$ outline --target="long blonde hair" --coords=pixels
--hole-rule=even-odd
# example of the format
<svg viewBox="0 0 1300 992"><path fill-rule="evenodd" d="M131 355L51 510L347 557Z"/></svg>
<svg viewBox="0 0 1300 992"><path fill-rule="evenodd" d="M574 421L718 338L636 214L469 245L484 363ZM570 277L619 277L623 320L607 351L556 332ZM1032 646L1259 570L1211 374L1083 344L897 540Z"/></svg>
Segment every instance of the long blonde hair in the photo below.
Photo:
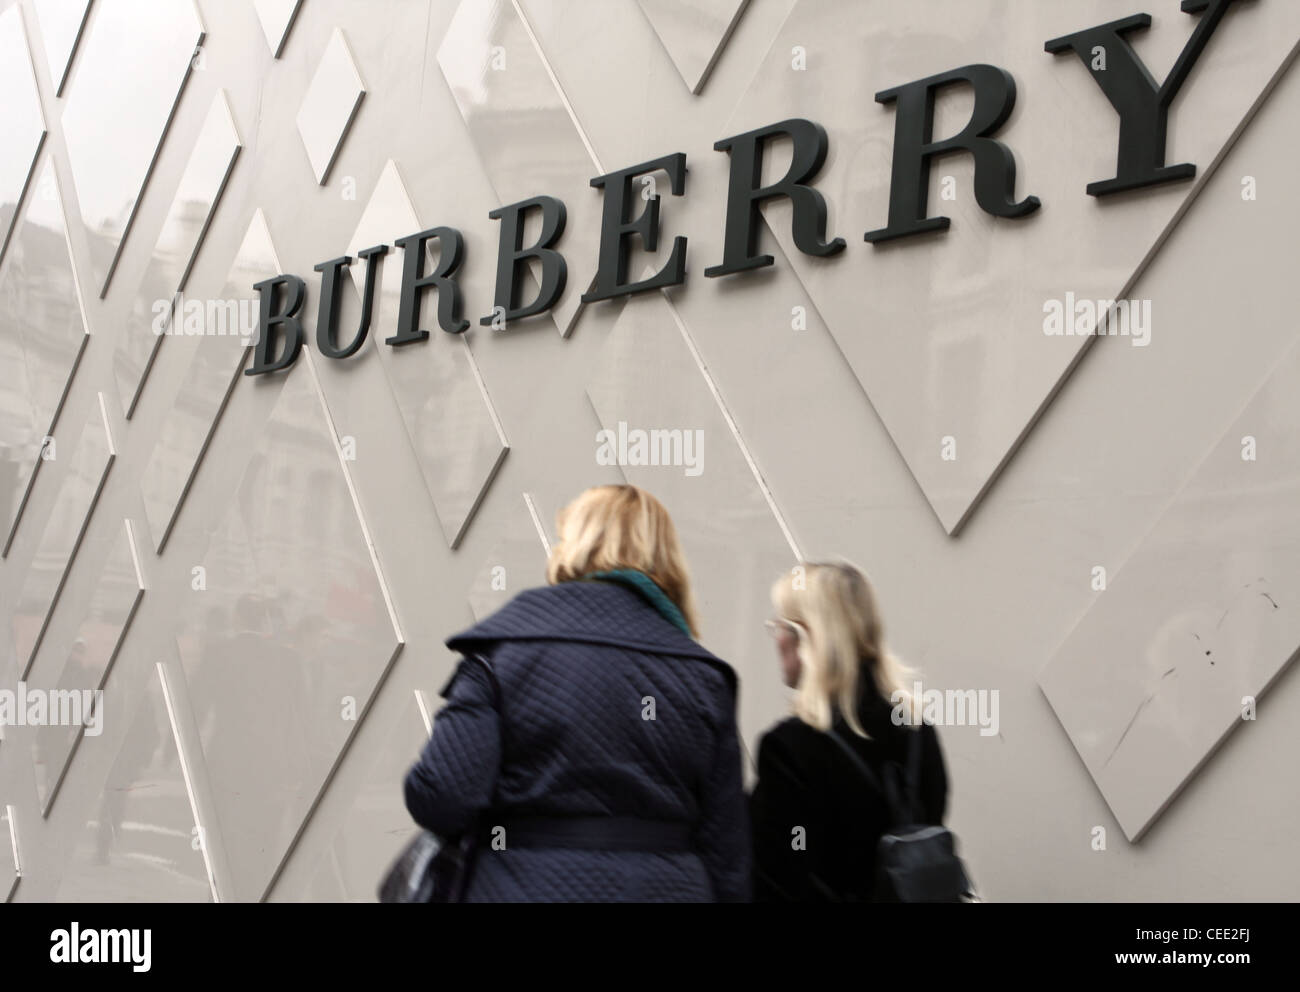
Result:
<svg viewBox="0 0 1300 992"><path fill-rule="evenodd" d="M798 652L802 669L796 688L794 712L802 721L824 732L830 728L837 710L857 735L869 737L858 717L859 682L863 672L872 680L874 691L887 701L905 706L910 713L912 694L908 682L917 674L884 648L882 624L874 590L865 574L847 561L802 562L774 584L770 595L780 617L794 624L799 635Z"/></svg>
<svg viewBox="0 0 1300 992"><path fill-rule="evenodd" d="M558 539L549 556L546 578L552 584L579 579L591 573L626 568L639 570L653 580L680 610L693 636L698 637L698 617L686 563L672 519L661 503L649 493L633 485L605 485L587 489L557 514Z"/></svg>

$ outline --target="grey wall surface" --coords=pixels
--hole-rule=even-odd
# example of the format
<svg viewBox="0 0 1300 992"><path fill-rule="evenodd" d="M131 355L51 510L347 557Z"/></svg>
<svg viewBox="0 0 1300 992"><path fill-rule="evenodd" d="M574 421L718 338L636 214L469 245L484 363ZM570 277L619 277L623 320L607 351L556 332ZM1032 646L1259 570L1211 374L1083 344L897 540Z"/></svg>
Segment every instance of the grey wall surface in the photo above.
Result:
<svg viewBox="0 0 1300 992"><path fill-rule="evenodd" d="M1295 308L1300 5L1279 0L1232 4L1171 105L1166 163L1195 163L1195 178L1098 199L1084 187L1114 174L1118 117L1078 57L1045 53L1044 41L1145 10L1153 23L1127 37L1155 80L1165 80L1198 21L1172 1L819 0L303 0L0 0L0 541L0 691L103 688L102 734L48 726L0 727L0 892L13 900L372 900L379 872L413 830L399 793L454 660L441 642L541 578L557 509L589 484L633 481L663 498L682 531L703 611L703 642L738 668L746 752L789 705L765 628L768 586L801 558L843 554L869 571L881 597L889 643L929 688L997 701L997 720L940 727L951 781L949 818L984 897L996 900L1282 900L1300 896L1293 824L1300 818L1300 677L1288 668L1300 643L1300 342ZM993 218L975 203L970 155L938 158L930 176L929 212L953 218L949 231L872 246L862 234L886 225L895 116L876 92L972 62L1002 66L1016 79L1016 107L997 134L1016 154L1015 200L1035 194L1043 207L1022 219ZM442 224L464 232L465 336L442 334L427 293L423 342L393 348L402 250L385 258L369 340L351 359L325 359L315 345L320 262ZM796 116L825 126L830 151L816 181L843 252L817 259L794 246L788 202L769 204L759 239L772 267L713 280L703 270L721 260L728 162L715 140ZM634 257L632 277L661 268L674 235L688 236L686 284L620 301L580 303L595 273L602 200L590 177L675 152L687 154L686 194L662 193L661 251ZM477 323L492 307L500 205L543 194L565 201L568 286L554 311L498 329ZM289 371L250 378L240 320L257 301L252 283L284 271L307 279L306 345ZM1045 308L1069 295L1150 305L1149 337L1045 334ZM701 431L700 467L603 463L599 430ZM971 92L957 86L938 98L935 135L955 134L971 115ZM343 336L357 325L361 262L341 293ZM776 143L764 176L783 175L790 149ZM168 334L155 334L177 289L185 295Z"/></svg>

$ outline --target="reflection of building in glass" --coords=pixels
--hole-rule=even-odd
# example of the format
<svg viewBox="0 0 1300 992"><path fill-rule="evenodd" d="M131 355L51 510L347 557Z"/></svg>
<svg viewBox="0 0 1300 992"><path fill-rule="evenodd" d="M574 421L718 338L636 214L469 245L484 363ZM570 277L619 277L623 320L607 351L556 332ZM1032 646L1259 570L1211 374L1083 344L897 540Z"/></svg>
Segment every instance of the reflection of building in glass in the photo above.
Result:
<svg viewBox="0 0 1300 992"><path fill-rule="evenodd" d="M5 373L0 383L0 466L0 504L3 514L0 525L7 534L61 402L84 338L84 327L68 250L60 218L43 224L32 220L32 199L41 193L34 189L28 198L28 215L19 221L0 271L0 353L3 357ZM14 205L0 206L0 227L13 215Z"/></svg>

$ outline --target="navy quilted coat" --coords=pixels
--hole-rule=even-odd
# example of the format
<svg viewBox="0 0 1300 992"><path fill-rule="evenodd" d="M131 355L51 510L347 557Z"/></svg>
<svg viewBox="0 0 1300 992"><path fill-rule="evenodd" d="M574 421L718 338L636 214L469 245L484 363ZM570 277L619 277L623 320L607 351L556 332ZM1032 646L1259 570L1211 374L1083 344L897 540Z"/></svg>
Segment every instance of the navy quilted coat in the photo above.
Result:
<svg viewBox="0 0 1300 992"><path fill-rule="evenodd" d="M692 850L668 853L519 847L497 851L481 846L466 901L747 901L750 896L750 838L735 715L736 676L731 668L677 628L633 587L600 581L577 581L524 591L491 617L446 642L455 652L488 656L502 691L500 714L493 706L490 681L479 665L463 661L441 692L446 699L424 752L405 778L405 804L416 822L437 833L451 836L468 828L485 808L529 816L622 816L685 821L692 825Z"/></svg>

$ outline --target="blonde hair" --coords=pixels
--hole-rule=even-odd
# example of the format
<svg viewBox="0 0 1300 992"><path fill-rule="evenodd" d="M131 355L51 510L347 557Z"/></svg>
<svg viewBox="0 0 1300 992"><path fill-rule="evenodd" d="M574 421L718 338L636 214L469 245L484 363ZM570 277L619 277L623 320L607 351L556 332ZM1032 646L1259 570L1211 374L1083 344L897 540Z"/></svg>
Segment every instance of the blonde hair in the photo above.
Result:
<svg viewBox="0 0 1300 992"><path fill-rule="evenodd" d="M802 721L820 730L830 730L837 709L857 735L869 737L858 719L859 677L866 672L876 693L887 701L903 704L910 713L912 694L907 683L917 674L884 648L882 625L873 587L863 571L846 562L801 562L789 575L775 582L771 593L774 606L782 618L795 624L799 635L798 655L802 663L793 710Z"/></svg>
<svg viewBox="0 0 1300 992"><path fill-rule="evenodd" d="M558 539L549 556L546 577L550 584L580 579L591 573L625 568L639 570L648 576L680 610L693 636L698 636L698 617L685 560L672 519L661 503L649 493L633 485L605 485L587 489L557 514Z"/></svg>

